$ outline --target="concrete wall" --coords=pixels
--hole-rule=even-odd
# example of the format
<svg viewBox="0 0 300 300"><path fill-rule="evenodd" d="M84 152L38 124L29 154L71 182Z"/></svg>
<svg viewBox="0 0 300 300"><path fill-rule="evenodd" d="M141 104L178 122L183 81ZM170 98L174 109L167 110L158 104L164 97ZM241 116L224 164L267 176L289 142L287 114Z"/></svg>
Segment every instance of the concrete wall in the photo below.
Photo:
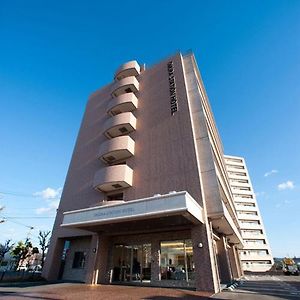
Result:
<svg viewBox="0 0 300 300"><path fill-rule="evenodd" d="M92 251L92 249L90 249L91 237L83 237L85 238L80 238L72 240L71 239L70 249L69 253L67 255L64 270L62 279L65 280L80 281L84 282L86 277L86 273L88 268L88 262L90 258ZM85 253L86 253L86 259L85 263L84 268L74 268L72 267L74 259L75 252L78 252L76 251L81 251Z"/></svg>

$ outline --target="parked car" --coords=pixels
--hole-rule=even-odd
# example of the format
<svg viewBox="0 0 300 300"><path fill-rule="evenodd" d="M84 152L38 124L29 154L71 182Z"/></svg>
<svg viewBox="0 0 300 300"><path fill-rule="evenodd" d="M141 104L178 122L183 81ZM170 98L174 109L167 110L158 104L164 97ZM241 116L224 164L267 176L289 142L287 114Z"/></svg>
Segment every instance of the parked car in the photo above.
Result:
<svg viewBox="0 0 300 300"><path fill-rule="evenodd" d="M299 272L297 264L295 264L294 260L290 258L284 258L283 261L283 267L282 269L284 274L287 275L294 275L299 276Z"/></svg>
<svg viewBox="0 0 300 300"><path fill-rule="evenodd" d="M41 265L37 265L33 266L30 266L28 269L29 272L41 272L42 270L42 269Z"/></svg>

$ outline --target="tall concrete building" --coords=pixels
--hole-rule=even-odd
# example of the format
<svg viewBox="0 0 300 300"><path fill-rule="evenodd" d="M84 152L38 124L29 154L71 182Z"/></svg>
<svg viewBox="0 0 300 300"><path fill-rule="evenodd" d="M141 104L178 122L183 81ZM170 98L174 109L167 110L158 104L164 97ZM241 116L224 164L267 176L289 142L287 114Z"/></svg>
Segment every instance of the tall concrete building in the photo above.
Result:
<svg viewBox="0 0 300 300"><path fill-rule="evenodd" d="M147 69L134 61L123 64L115 73L114 80L91 95L88 101L68 172L56 218L43 274L46 279L70 279L96 284L134 284L179 287L191 287L201 290L218 292L222 283L227 283L243 275L238 251L244 246L234 200L225 163L222 144L194 56L190 53L185 55L179 53Z"/></svg>
<svg viewBox="0 0 300 300"><path fill-rule="evenodd" d="M274 262L269 244L267 239L265 230L254 192L244 158L233 156L224 156L230 183L238 218L240 223L241 231L244 242L244 248L240 252L240 257L242 264L243 271L262 272L270 270Z"/></svg>

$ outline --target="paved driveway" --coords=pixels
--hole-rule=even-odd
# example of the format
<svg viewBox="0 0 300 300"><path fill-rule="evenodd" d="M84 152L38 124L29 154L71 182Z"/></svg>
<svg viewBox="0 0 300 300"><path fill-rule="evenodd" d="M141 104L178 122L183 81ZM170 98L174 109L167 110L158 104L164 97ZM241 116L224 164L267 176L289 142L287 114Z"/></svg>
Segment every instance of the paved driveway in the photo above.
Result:
<svg viewBox="0 0 300 300"><path fill-rule="evenodd" d="M0 296L1 300L14 299L14 300L23 299L44 299L48 300L69 299L75 300L96 299L151 299L156 300L160 299L164 300L187 299L192 299L207 300L212 295L193 291L177 289L143 287L108 285L99 285L95 286L82 284L61 283L55 284L48 284L29 286L25 284L24 285L8 286L0 285ZM217 294L212 297L214 299L260 300L272 300L287 299L300 300L300 277L286 276L277 276L265 275L263 276L246 276L241 285L233 292L224 292Z"/></svg>
<svg viewBox="0 0 300 300"><path fill-rule="evenodd" d="M61 284L44 285L27 287L0 287L0 296L1 300L14 299L14 300L25 299L40 299L53 300L62 299L83 300L87 299L90 300L101 299L105 300L116 299L121 300L126 299L151 299L156 300L161 299L165 300L170 299L174 300L177 299L194 299L207 300L211 294L207 294L188 290L173 289L163 288L143 287L109 285L99 285L95 286L80 284L61 283Z"/></svg>
<svg viewBox="0 0 300 300"><path fill-rule="evenodd" d="M233 299L254 300L258 299L265 300L291 299L300 300L300 276L269 275L260 275L258 276L245 276L245 279L241 281L240 286L232 292L223 292L214 296L213 298L222 299Z"/></svg>

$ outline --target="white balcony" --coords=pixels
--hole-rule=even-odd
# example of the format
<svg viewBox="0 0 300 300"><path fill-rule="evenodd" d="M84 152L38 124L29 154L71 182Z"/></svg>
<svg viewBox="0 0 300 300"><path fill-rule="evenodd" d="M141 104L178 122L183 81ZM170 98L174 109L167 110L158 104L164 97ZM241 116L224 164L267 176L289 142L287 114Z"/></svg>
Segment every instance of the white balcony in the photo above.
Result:
<svg viewBox="0 0 300 300"><path fill-rule="evenodd" d="M239 220L260 220L260 216L256 215L244 214L239 214L237 215Z"/></svg>
<svg viewBox="0 0 300 300"><path fill-rule="evenodd" d="M113 115L111 116L126 112L131 112L137 109L138 104L138 100L134 93L127 93L111 99L109 102L107 110L108 114Z"/></svg>
<svg viewBox="0 0 300 300"><path fill-rule="evenodd" d="M243 239L265 239L265 235L263 234L247 233L242 232L242 235Z"/></svg>
<svg viewBox="0 0 300 300"><path fill-rule="evenodd" d="M256 229L260 230L264 229L261 227L263 226L259 224L255 224L241 223L240 221L240 228L243 229Z"/></svg>
<svg viewBox="0 0 300 300"><path fill-rule="evenodd" d="M130 93L135 93L139 91L139 83L135 77L134 76L130 76L122 79L120 81L116 81L113 87L112 91L112 95L113 97L117 97L123 94Z"/></svg>
<svg viewBox="0 0 300 300"><path fill-rule="evenodd" d="M256 212L258 211L258 207L254 206L239 205L235 204L236 209L237 211L241 211L246 212L244 211L252 212Z"/></svg>
<svg viewBox="0 0 300 300"><path fill-rule="evenodd" d="M240 259L243 261L268 261L272 260L272 256L269 254L246 254L246 255L242 253L240 255Z"/></svg>
<svg viewBox="0 0 300 300"><path fill-rule="evenodd" d="M250 190L244 190L236 188L232 188L232 192L233 194L244 195L253 195L253 192Z"/></svg>
<svg viewBox="0 0 300 300"><path fill-rule="evenodd" d="M116 80L120 80L127 77L132 76L138 76L140 73L140 67L137 61L130 61L121 65L117 70L115 74L115 78Z"/></svg>
<svg viewBox="0 0 300 300"><path fill-rule="evenodd" d="M104 162L109 163L113 163L124 160L134 155L135 143L129 136L120 136L106 141L101 144L99 151L99 158L103 160Z"/></svg>
<svg viewBox="0 0 300 300"><path fill-rule="evenodd" d="M125 112L112 117L107 120L104 126L106 128L104 134L109 138L113 138L119 136L126 135L136 130L136 119L134 116L131 112Z"/></svg>
<svg viewBox="0 0 300 300"><path fill-rule="evenodd" d="M243 262L243 266L242 267L244 271L259 272L265 272L270 270L273 264L266 261L267 262L263 264L259 263L251 262L251 264L249 263Z"/></svg>
<svg viewBox="0 0 300 300"><path fill-rule="evenodd" d="M126 165L115 165L113 166L109 166L101 169L95 174L93 186L94 188L104 192L108 192L117 190L127 188L132 186L133 170Z"/></svg>
<svg viewBox="0 0 300 300"><path fill-rule="evenodd" d="M248 250L264 250L268 249L268 248L267 244L249 244L245 242L243 250L245 251Z"/></svg>

